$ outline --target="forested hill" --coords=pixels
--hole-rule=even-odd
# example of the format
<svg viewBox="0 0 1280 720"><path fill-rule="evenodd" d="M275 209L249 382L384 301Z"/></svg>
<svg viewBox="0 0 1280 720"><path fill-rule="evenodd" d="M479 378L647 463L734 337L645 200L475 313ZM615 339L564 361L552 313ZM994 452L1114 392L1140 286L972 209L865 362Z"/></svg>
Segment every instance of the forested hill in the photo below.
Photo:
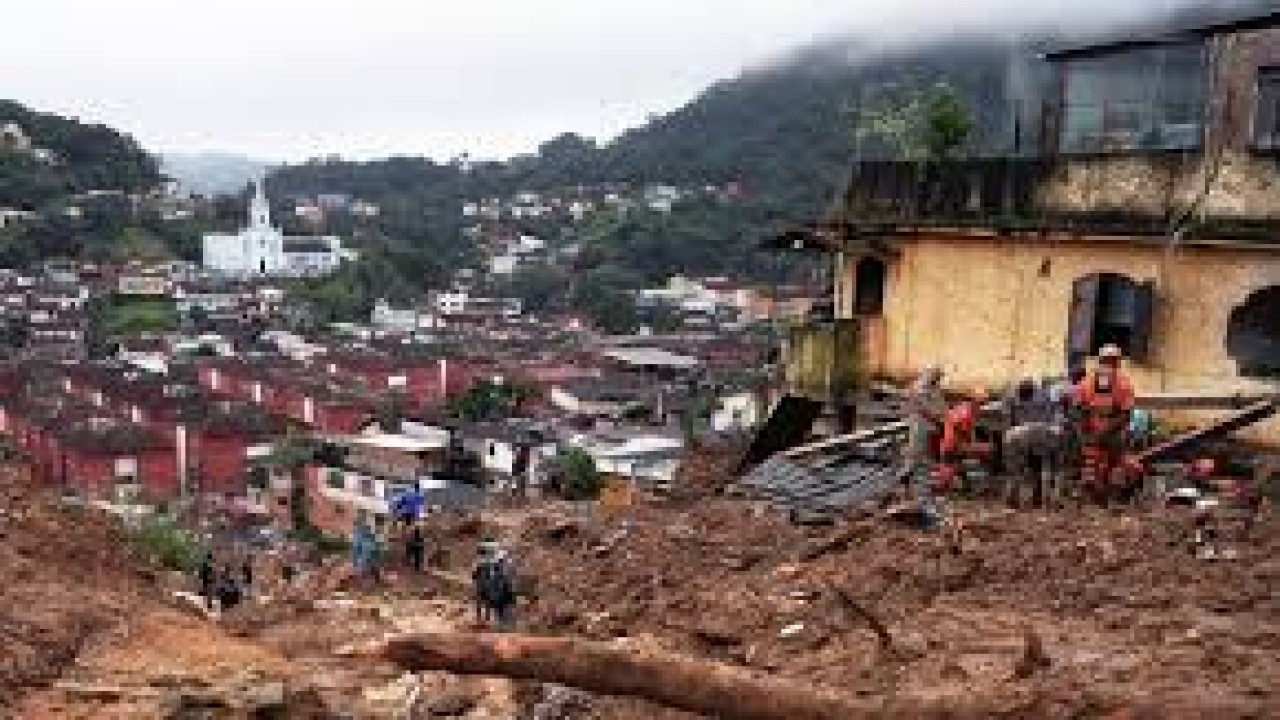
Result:
<svg viewBox="0 0 1280 720"><path fill-rule="evenodd" d="M0 207L34 210L69 195L96 190L118 190L129 194L154 188L162 180L157 160L145 151L130 137L103 125L89 124L52 114L37 112L14 101L0 100L0 129L17 128L29 143L29 148L12 137L0 137Z"/></svg>
<svg viewBox="0 0 1280 720"><path fill-rule="evenodd" d="M854 150L856 107L878 97L879 91L894 84L930 85L943 80L957 89L981 120L981 127L1000 127L1003 119L985 116L998 111L1003 75L1011 50L1004 42L947 43L869 60L858 60L844 44L816 48L780 65L745 72L739 77L717 83L689 104L640 126L603 145L574 134L564 134L543 144L536 153L503 162L477 163L465 173L458 167L421 158L399 158L370 162L319 161L278 169L269 180L273 193L307 195L334 191L374 200L406 195L435 200L506 196L515 192L608 183L695 185L738 182L749 196L767 204L788 221L798 221L820 210L835 189Z"/></svg>
<svg viewBox="0 0 1280 720"><path fill-rule="evenodd" d="M271 178L272 190L284 194L346 193L373 200L405 195L432 200L505 196L513 192L609 182L690 184L737 182L788 222L809 218L832 196L855 149L859 111L907 87L923 88L945 83L956 92L972 119L974 132L967 142L969 151L1001 151L1009 147L1015 121L1015 99L1035 103L1034 56L1043 49L1088 38L1172 29L1276 9L1275 0L1217 0L1147 21L1139 28L1072 29L1074 35L1055 38L996 36L924 43L891 51L844 42L819 43L784 62L717 83L688 104L625 133L605 146L571 133L549 140L534 154L499 163L480 163L464 174L457 167L417 158L396 158L368 163L316 162L280 169ZM862 147L856 150L873 155L876 148Z"/></svg>
<svg viewBox="0 0 1280 720"><path fill-rule="evenodd" d="M422 158L401 157L371 162L318 161L276 169L267 180L272 197L343 193L379 204L384 209L380 223L390 239L432 249L433 257L458 256L461 204L486 198L509 198L522 191L557 190L560 197L580 186L665 184L685 188L736 187L733 201L682 201L670 215L642 212L585 223L572 229L531 226L525 229L547 239L566 238L588 249L586 267L607 280L599 285L625 289L661 281L671 274L721 274L766 280L786 271L773 256L758 249L764 238L823 213L840 186L858 143L859 107L879 102L901 87L922 88L945 82L970 110L978 130L971 141L976 145L997 137L1006 125L1003 76L1012 48L1002 41L970 41L942 44L866 59L842 43L817 47L784 63L749 71L714 85L690 103L602 145L572 133L545 142L536 153L502 162L441 163Z"/></svg>

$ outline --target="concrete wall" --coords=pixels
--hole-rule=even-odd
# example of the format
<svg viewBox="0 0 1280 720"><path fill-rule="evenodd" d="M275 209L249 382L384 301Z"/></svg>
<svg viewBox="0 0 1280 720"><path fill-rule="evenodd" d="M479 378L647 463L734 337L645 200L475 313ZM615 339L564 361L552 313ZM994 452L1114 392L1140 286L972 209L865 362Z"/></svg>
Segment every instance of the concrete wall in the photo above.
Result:
<svg viewBox="0 0 1280 720"><path fill-rule="evenodd" d="M862 350L871 354L868 370L873 374L905 380L932 363L945 367L953 388L1000 387L1020 377L1063 373L1073 281L1092 273L1122 273L1138 281L1160 279L1163 249L1112 239L985 237L955 233L902 238L899 257L890 263L884 318L876 322L878 347ZM1280 252L1224 248L1182 248L1174 254L1159 292L1150 362L1130 368L1139 392L1206 391L1276 389L1274 384L1241 378L1224 342L1231 311L1259 288L1280 284ZM1265 426L1264 440L1280 443L1280 422ZM1172 420L1195 423L1204 417L1186 413ZM843 281L851 286L854 277L846 273Z"/></svg>
<svg viewBox="0 0 1280 720"><path fill-rule="evenodd" d="M1275 158L1239 151L1229 151L1207 158L1199 153L1186 155L1164 154L1077 158L1061 163L1037 190L1037 206L1051 212L1121 212L1160 217L1184 211L1202 199L1203 210L1211 217L1220 219L1241 218L1263 219L1280 217L1280 169Z"/></svg>
<svg viewBox="0 0 1280 720"><path fill-rule="evenodd" d="M1240 32L1209 41L1209 54L1216 59L1209 82L1212 93L1204 112L1210 133L1202 152L1075 158L1063 164L1037 194L1038 205L1048 210L1070 211L1126 210L1162 217L1171 209L1183 208L1203 195L1207 176L1213 181L1203 206L1208 215L1221 218L1272 218L1280 216L1280 167L1275 156L1259 155L1251 152L1258 101L1257 86L1259 68L1280 64L1280 28Z"/></svg>

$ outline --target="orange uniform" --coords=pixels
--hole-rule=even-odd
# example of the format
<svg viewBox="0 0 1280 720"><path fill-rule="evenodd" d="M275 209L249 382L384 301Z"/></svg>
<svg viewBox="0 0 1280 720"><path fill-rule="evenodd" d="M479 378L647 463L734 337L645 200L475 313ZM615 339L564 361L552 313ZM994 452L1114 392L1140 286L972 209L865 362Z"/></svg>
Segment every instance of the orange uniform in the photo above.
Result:
<svg viewBox="0 0 1280 720"><path fill-rule="evenodd" d="M959 476L961 462L966 458L984 454L986 448L976 443L976 432L979 413L979 404L974 401L966 401L957 404L948 409L944 417L943 430L938 449L940 462L936 469L934 480L935 489L946 491L951 489Z"/></svg>
<svg viewBox="0 0 1280 720"><path fill-rule="evenodd" d="M1135 392L1129 379L1121 370L1104 368L1088 375L1075 391L1074 404L1077 411L1084 458L1082 479L1085 487L1096 493L1105 492L1111 484L1124 484L1124 455L1130 418L1135 405Z"/></svg>

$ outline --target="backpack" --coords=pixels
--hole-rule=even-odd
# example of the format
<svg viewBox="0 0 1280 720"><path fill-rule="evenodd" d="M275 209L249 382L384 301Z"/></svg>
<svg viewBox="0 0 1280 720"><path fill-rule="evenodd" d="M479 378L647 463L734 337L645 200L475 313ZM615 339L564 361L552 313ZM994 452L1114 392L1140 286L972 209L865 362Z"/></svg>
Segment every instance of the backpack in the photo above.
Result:
<svg viewBox="0 0 1280 720"><path fill-rule="evenodd" d="M476 568L476 587L478 596L487 604L494 607L501 607L511 604L514 600L515 592L513 572L508 561L502 558L498 558L481 562Z"/></svg>

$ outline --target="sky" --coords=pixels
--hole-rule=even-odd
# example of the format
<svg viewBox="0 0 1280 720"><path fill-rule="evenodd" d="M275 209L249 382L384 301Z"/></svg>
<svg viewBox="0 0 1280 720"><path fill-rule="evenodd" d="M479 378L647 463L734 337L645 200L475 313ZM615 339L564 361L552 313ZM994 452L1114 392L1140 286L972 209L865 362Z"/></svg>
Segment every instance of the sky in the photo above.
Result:
<svg viewBox="0 0 1280 720"><path fill-rule="evenodd" d="M1191 4L1192 0L284 0L10 0L0 20L0 95L39 109L105 123L134 135L148 149L160 152L228 151L268 160L296 160L333 153L360 159L410 153L444 159L466 152L475 157L503 157L535 149L539 143L566 130L605 140L655 114L674 110L714 82L818 40L849 35L888 41L960 31L1052 27L1089 22L1103 27L1143 13Z"/></svg>

